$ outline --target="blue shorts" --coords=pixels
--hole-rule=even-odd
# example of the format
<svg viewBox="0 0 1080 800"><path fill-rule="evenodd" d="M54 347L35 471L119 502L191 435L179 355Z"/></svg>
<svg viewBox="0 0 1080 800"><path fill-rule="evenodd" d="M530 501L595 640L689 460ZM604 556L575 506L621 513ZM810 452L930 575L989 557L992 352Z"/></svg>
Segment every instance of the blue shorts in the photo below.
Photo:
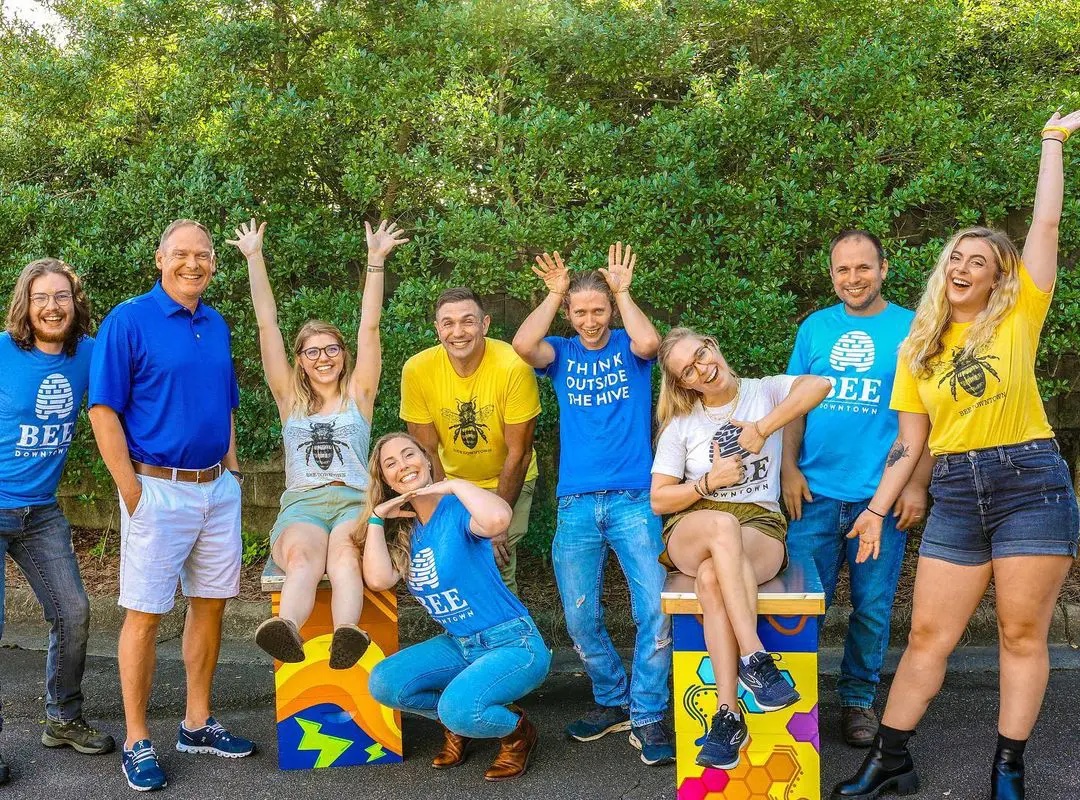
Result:
<svg viewBox="0 0 1080 800"><path fill-rule="evenodd" d="M1080 535L1080 513L1068 468L1054 439L1040 439L1021 443L938 456L930 488L933 506L923 534L920 555L966 566L982 565L993 559L1022 555L1065 555L1076 557Z"/></svg>

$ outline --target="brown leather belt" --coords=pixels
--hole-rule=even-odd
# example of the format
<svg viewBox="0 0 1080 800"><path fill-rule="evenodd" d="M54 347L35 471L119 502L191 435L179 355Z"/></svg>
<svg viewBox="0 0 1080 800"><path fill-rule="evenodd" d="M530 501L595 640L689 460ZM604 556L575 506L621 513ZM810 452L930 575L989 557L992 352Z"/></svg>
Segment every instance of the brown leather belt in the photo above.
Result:
<svg viewBox="0 0 1080 800"><path fill-rule="evenodd" d="M202 483L213 482L219 478L226 470L220 462L206 469L198 470L180 469L148 465L143 463L132 461L133 470L138 474L173 481Z"/></svg>

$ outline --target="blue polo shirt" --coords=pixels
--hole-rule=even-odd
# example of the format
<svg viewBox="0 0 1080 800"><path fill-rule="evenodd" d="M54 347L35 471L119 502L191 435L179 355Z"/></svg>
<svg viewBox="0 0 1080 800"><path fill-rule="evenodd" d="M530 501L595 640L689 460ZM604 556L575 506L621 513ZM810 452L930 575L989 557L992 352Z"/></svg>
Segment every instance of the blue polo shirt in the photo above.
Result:
<svg viewBox="0 0 1080 800"><path fill-rule="evenodd" d="M231 357L229 328L219 313L200 301L194 314L169 297L159 281L151 291L118 304L101 323L91 360L89 405L107 405L120 417L132 460L152 465L188 469L203 469L218 463L229 449L231 413L239 405L239 391Z"/></svg>

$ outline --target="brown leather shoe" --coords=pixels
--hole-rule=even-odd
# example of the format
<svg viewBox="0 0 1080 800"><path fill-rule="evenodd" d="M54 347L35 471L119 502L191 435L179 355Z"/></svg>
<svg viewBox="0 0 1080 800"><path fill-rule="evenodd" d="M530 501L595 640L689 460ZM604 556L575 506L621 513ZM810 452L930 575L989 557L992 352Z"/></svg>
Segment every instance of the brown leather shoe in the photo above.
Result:
<svg viewBox="0 0 1080 800"><path fill-rule="evenodd" d="M456 734L444 726L444 741L443 746L432 762L432 767L436 769L448 769L462 764L466 759L466 747L472 739Z"/></svg>
<svg viewBox="0 0 1080 800"><path fill-rule="evenodd" d="M846 743L853 747L863 748L870 747L878 730L879 722L873 708L864 708L845 706L841 710L841 723L842 735Z"/></svg>
<svg viewBox="0 0 1080 800"><path fill-rule="evenodd" d="M515 731L500 739L500 748L491 765L485 773L484 778L489 781L501 781L519 777L526 771L529 759L537 744L537 731L520 707L510 704L509 709L521 715Z"/></svg>

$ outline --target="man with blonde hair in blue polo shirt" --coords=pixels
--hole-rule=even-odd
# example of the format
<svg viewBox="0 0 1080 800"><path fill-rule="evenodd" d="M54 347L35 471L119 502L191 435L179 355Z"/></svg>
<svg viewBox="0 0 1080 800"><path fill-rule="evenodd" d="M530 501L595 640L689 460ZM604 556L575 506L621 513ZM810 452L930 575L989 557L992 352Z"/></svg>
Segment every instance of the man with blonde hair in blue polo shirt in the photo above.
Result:
<svg viewBox="0 0 1080 800"><path fill-rule="evenodd" d="M98 446L119 491L121 516L120 605L127 610L119 641L118 660L127 731L122 766L129 785L138 792L162 788L167 784L150 740L146 714L155 664L156 635L161 616L172 608L178 578L189 601L183 636L183 653L187 678L186 715L179 728L176 750L237 758L253 753L254 743L227 732L210 714L211 685L220 647L222 618L226 599L238 595L241 551L240 522L240 483L232 415L240 398L231 357L229 329L220 314L200 301L215 271L215 256L210 232L197 221L182 219L171 223L162 235L155 258L161 279L149 292L118 304L102 322L91 364L89 400L91 420Z"/></svg>

